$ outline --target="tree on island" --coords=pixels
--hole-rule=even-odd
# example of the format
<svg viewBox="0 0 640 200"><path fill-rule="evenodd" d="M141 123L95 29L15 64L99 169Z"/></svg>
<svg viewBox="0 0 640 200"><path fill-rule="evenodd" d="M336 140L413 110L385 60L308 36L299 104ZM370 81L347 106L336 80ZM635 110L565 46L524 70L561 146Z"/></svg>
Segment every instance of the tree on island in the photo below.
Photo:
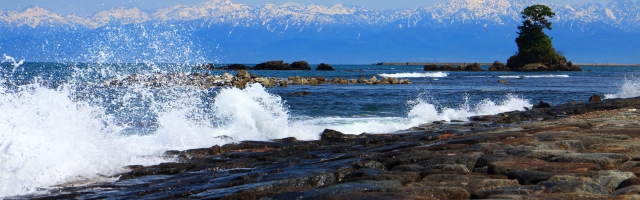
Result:
<svg viewBox="0 0 640 200"><path fill-rule="evenodd" d="M526 8L521 12L523 20L523 24L517 27L519 30L516 40L518 48L518 53L507 60L507 67L515 71L582 71L578 66L573 66L571 62L567 63L566 58L556 52L552 45L551 38L542 31L545 29L552 30L551 23L548 19L552 18L556 15L549 6L537 4Z"/></svg>

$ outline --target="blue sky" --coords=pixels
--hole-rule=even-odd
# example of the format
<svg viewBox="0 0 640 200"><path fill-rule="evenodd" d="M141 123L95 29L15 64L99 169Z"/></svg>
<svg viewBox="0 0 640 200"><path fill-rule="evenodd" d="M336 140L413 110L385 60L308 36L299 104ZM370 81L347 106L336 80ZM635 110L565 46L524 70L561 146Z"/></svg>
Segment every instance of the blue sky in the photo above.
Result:
<svg viewBox="0 0 640 200"><path fill-rule="evenodd" d="M9 10L23 10L24 8L36 5L53 11L62 14L70 14L74 13L84 17L92 14L97 11L111 8L121 6L139 7L145 9L155 9L179 4L188 5L195 5L208 0L12 0L10 1L5 1L0 4L0 9ZM263 5L269 3L281 4L287 2L296 2L304 4L320 4L324 5L328 4L341 3L348 5L356 5L379 10L390 9L410 8L427 6L431 6L438 3L444 3L449 0L232 0L232 2L246 4L254 6ZM598 3L605 5L612 0L536 0L540 3L573 4Z"/></svg>

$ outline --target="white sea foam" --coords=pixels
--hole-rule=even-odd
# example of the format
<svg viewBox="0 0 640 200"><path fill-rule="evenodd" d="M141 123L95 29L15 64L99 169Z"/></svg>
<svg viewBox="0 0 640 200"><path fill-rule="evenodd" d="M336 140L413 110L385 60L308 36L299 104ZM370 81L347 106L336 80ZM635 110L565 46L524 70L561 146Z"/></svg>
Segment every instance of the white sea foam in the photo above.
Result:
<svg viewBox="0 0 640 200"><path fill-rule="evenodd" d="M522 76L514 75L506 75L504 76L496 76L499 78L568 78L571 76L567 75L526 75Z"/></svg>
<svg viewBox="0 0 640 200"><path fill-rule="evenodd" d="M431 77L440 78L449 76L448 75L448 73L444 72L435 72L419 73L413 72L415 73L405 73L385 74L380 74L378 75L383 77L398 78L414 78Z"/></svg>
<svg viewBox="0 0 640 200"><path fill-rule="evenodd" d="M123 139L114 134L119 128L103 124L106 120L102 109L71 101L68 96L71 92L67 89L55 90L30 85L21 87L21 91L17 93L3 93L0 97L0 127L0 177L3 181L0 191L0 196L13 195L34 192L36 188L49 186L61 183L66 180L76 180L94 177L98 174L112 173L120 170L132 161L143 164L154 163L141 157L149 152L138 152L144 154L138 154L132 149L127 149L134 146L123 146Z"/></svg>
<svg viewBox="0 0 640 200"><path fill-rule="evenodd" d="M347 134L376 133L389 133L417 126L421 124L445 120L443 121L459 120L466 121L470 116L491 115L509 111L524 110L533 106L527 100L512 95L508 95L501 101L493 101L489 99L485 99L472 106L465 99L465 103L456 108L441 107L436 103L430 103L424 100L418 100L414 102L415 105L411 108L406 117L364 118L324 118L310 119L297 123L300 125L313 129L317 132L321 131L325 128L333 129Z"/></svg>
<svg viewBox="0 0 640 200"><path fill-rule="evenodd" d="M639 97L640 95L640 77L636 77L632 76L633 77L625 77L624 82L621 86L619 91L617 93L611 94L605 94L605 99L624 98L628 98Z"/></svg>
<svg viewBox="0 0 640 200"><path fill-rule="evenodd" d="M567 75L531 75L529 76L524 76L522 77L529 78L568 78L571 76Z"/></svg>
<svg viewBox="0 0 640 200"><path fill-rule="evenodd" d="M520 76L507 75L505 76L496 76L499 78L523 78Z"/></svg>
<svg viewBox="0 0 640 200"><path fill-rule="evenodd" d="M468 120L468 117L484 115L492 115L504 112L520 110L532 107L532 105L526 100L512 95L508 95L507 98L502 101L497 103L489 99L485 99L473 106L471 106L466 102L457 108L439 108L434 104L419 100L417 104L409 111L408 116L411 120L411 125L414 126L424 123L443 120L447 121L456 120Z"/></svg>

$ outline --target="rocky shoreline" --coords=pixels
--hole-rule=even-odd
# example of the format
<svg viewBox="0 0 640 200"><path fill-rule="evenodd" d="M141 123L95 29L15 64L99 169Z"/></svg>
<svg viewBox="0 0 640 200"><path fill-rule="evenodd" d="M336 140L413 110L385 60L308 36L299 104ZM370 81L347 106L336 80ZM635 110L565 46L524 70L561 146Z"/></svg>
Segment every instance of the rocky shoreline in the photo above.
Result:
<svg viewBox="0 0 640 200"><path fill-rule="evenodd" d="M395 133L348 135L328 129L321 133L321 139L314 141L299 141L295 138L277 139L269 142L249 141L206 148L180 151L167 151L164 155L177 161L151 166L128 166L131 172L115 175L120 180L112 183L100 183L77 187L62 187L49 190L51 194L39 196L25 196L19 198L49 199L70 198L93 199L115 198L122 199L155 199L178 198L215 199L470 199L640 199L640 125L640 98L607 100L588 103L574 102L563 105L495 115L473 117L467 122L435 122Z"/></svg>

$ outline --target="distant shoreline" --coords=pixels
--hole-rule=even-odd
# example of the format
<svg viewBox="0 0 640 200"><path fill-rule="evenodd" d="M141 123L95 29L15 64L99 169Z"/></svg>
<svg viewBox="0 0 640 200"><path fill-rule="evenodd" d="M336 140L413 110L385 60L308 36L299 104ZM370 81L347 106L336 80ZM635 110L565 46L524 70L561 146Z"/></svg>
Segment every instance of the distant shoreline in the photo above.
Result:
<svg viewBox="0 0 640 200"><path fill-rule="evenodd" d="M435 65L463 65L472 64L475 62L378 62L380 63L375 63L372 65L387 66L414 66ZM593 67L597 66L606 67L622 66L625 67L625 66L632 67L640 67L640 64L626 64L604 63L574 63L574 65L583 66ZM481 65L485 66L492 65L492 63L478 63Z"/></svg>

